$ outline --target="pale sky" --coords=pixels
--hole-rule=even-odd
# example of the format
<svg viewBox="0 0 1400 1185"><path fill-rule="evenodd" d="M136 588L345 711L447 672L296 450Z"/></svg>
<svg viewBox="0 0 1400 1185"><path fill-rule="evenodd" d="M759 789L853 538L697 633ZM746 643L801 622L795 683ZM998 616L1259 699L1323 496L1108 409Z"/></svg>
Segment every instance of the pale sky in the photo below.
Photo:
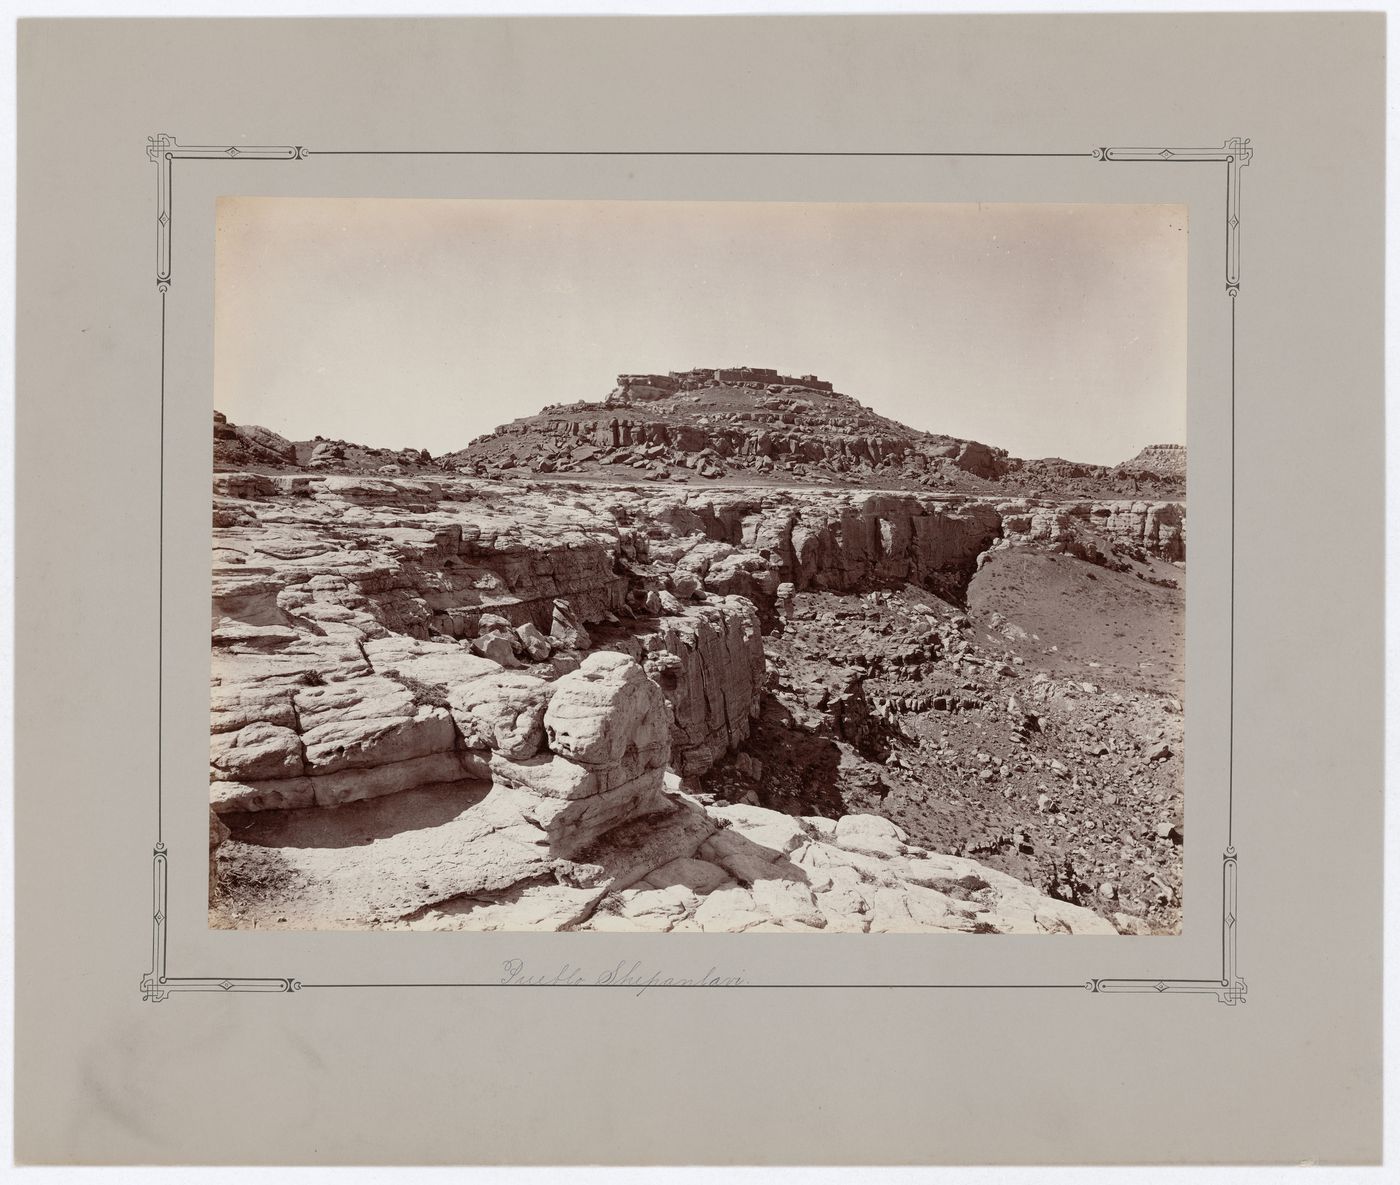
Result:
<svg viewBox="0 0 1400 1185"><path fill-rule="evenodd" d="M1019 455L1117 464L1148 444L1186 441L1186 209L1168 205L1013 205L512 201L237 197L218 200L214 406L236 423L260 424L295 440L321 435L381 447L426 447L436 456L546 404L606 398L618 373L744 365L815 374L884 415L925 430L980 440Z"/></svg>

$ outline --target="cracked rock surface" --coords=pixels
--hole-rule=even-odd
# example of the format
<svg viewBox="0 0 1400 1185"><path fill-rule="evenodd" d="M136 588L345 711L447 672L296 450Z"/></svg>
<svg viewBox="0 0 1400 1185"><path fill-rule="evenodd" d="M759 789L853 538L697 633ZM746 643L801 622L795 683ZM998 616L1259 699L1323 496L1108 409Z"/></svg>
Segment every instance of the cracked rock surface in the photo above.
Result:
<svg viewBox="0 0 1400 1185"><path fill-rule="evenodd" d="M1094 496L1058 499L848 486L825 488L469 478L413 456L414 474L276 470L294 465L274 434L234 430L226 449L261 465L215 476L211 633L210 920L215 927L1054 933L1170 933L1179 930L1183 834L1181 635L1185 542L1183 503Z"/></svg>

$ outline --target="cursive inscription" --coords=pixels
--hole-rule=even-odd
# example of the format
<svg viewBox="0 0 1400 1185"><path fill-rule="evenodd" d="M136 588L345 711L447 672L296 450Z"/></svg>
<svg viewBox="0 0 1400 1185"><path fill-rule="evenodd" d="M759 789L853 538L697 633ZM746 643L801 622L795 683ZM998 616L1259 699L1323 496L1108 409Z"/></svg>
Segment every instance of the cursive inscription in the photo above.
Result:
<svg viewBox="0 0 1400 1185"><path fill-rule="evenodd" d="M615 966L596 973L570 963L540 971L528 966L523 959L512 958L503 961L500 984L511 986L554 986L567 987L590 986L633 988L638 997L650 988L679 987L741 987L747 982L742 975L723 975L713 964L703 974L695 976L680 976L649 968L640 961L619 960Z"/></svg>

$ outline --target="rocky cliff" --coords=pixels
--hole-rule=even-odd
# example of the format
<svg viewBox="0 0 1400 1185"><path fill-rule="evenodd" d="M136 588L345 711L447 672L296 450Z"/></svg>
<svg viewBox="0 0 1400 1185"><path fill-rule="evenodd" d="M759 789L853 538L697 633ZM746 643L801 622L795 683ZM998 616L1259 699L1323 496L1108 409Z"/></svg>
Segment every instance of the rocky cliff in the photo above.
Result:
<svg viewBox="0 0 1400 1185"><path fill-rule="evenodd" d="M1134 458L1120 466L1121 469L1153 474L1174 479L1184 484L1186 477L1187 465L1186 448L1181 444L1159 444L1149 446L1141 450Z"/></svg>
<svg viewBox="0 0 1400 1185"><path fill-rule="evenodd" d="M1060 864L1048 879L982 841L965 811L953 832L910 805L903 826L865 815L890 813L931 714L967 723L1006 700L1026 753L982 770L1007 788L1051 765L1034 751L1059 730L1059 701L972 642L961 607L1005 556L1051 557L1164 589L1184 553L1184 517L1179 504L1108 501L1060 504L848 490L718 490L236 473L215 478L210 842L215 924L686 929L802 928L1088 930L1108 923L1077 906L1105 904ZM878 633L843 638L855 606L874 606ZM1123 873L1113 901L1158 890ZM1001 869L969 862L985 850ZM812 696L792 696L799 673ZM1064 837L1035 840L1054 852Z"/></svg>
<svg viewBox="0 0 1400 1185"><path fill-rule="evenodd" d="M230 424L222 413L215 411L213 415L213 440L215 469L236 468L251 465L282 467L295 464L297 459L295 445L268 428Z"/></svg>
<svg viewBox="0 0 1400 1185"><path fill-rule="evenodd" d="M573 474L605 479L692 482L759 481L960 492L1103 497L1125 496L1172 497L1184 493L1184 469L1149 463L1112 467L1062 461L1019 459L989 444L911 428L879 414L815 376L786 376L764 368L732 367L618 377L617 385L603 401L560 404L504 425L442 459L445 466L473 476Z"/></svg>

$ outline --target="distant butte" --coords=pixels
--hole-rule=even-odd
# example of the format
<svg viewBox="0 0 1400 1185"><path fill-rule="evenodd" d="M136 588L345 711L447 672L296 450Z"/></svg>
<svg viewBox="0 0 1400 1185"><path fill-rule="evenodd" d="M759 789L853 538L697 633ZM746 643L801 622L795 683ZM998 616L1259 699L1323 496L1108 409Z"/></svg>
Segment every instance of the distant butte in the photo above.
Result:
<svg viewBox="0 0 1400 1185"><path fill-rule="evenodd" d="M1136 495L1167 497L1184 495L1184 447L1154 446L1132 462L1112 467L1053 459L1023 460L982 442L919 430L879 414L815 375L788 376L768 368L737 366L656 373L624 373L604 401L559 404L503 425L442 459L446 466L471 476L571 473L596 478L685 482L728 481L809 485L875 485L891 489L1094 497ZM1180 449L1180 465L1165 450Z"/></svg>
<svg viewBox="0 0 1400 1185"><path fill-rule="evenodd" d="M502 426L439 458L416 446L394 449L323 438L292 442L263 427L234 425L215 412L214 468L414 476L443 473L492 480L563 477L612 484L642 481L702 485L876 488L915 493L1066 498L1183 498L1186 491L1186 451L1184 445L1153 444L1125 463L1107 466L1055 458L1021 459L987 443L914 428L879 414L814 374L786 375L769 368L738 366L653 373L623 373L605 399L551 405Z"/></svg>

